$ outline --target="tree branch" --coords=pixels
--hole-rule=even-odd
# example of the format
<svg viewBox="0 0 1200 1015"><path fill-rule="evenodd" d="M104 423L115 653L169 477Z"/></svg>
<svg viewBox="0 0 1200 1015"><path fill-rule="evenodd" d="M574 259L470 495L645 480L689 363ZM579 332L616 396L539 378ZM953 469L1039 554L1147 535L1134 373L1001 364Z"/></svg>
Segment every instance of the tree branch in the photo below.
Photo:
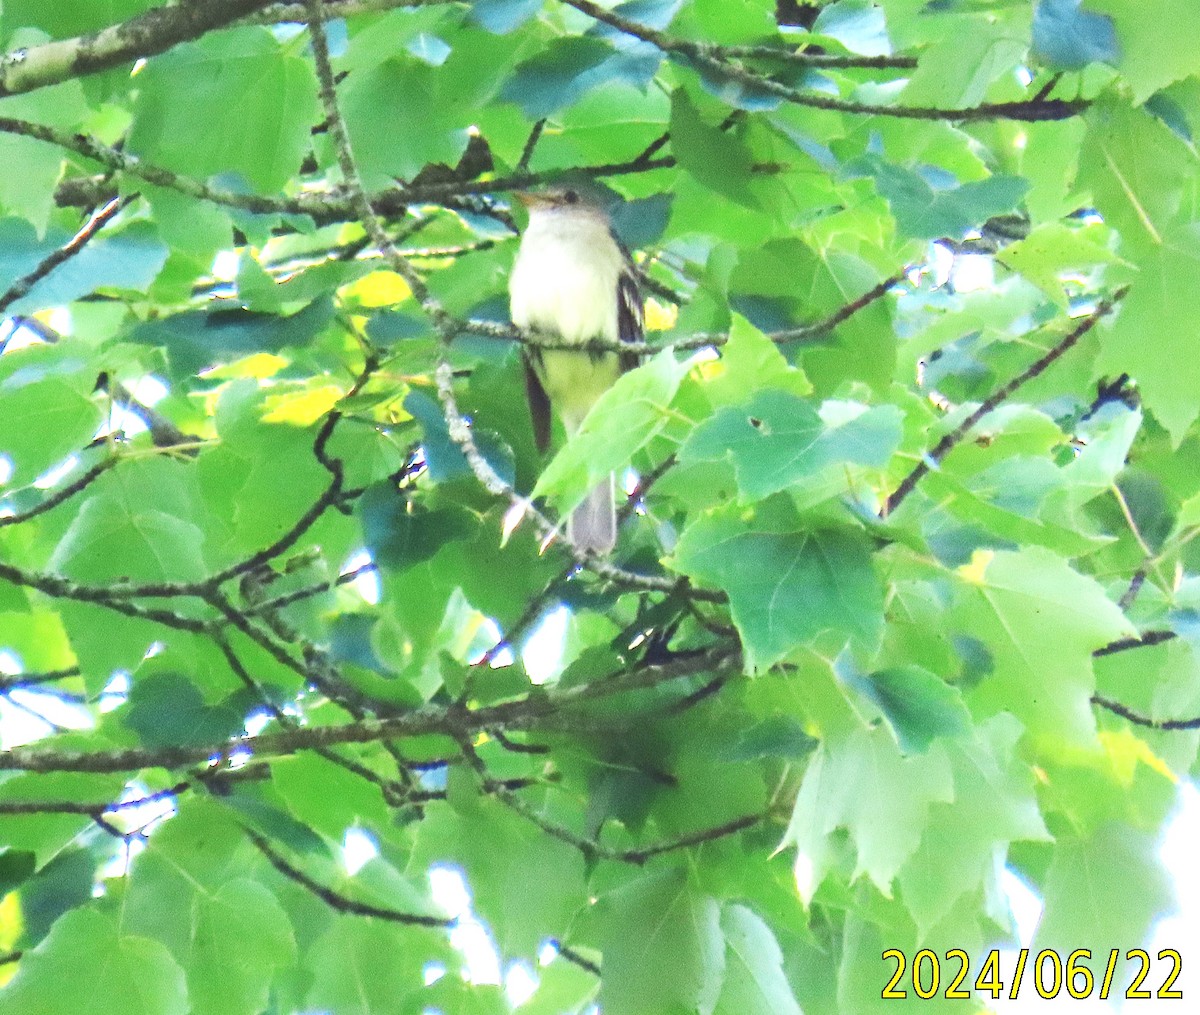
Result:
<svg viewBox="0 0 1200 1015"><path fill-rule="evenodd" d="M787 344L814 340L828 333L858 312L882 298L903 282L916 265L907 265L857 298L841 307L822 320L810 324L764 333L766 337L777 344ZM730 340L727 332L694 333L676 340L657 342L624 342L595 340L587 344L590 350L598 352L620 352L638 356L652 355L669 347L679 351L721 347ZM510 324L479 320L460 321L460 331L480 337L522 343L535 348L555 350L577 350L579 345L565 342L556 336L523 331Z"/></svg>
<svg viewBox="0 0 1200 1015"><path fill-rule="evenodd" d="M1128 292L1129 286L1123 286L1110 296L1101 300L1094 309L1047 352L1016 377L1000 387L939 441L904 479L886 501L880 517L886 517L898 507L916 487L917 483L955 447L964 440L975 425L1027 382L1037 377L1070 349L1104 317L1108 315Z"/></svg>
<svg viewBox="0 0 1200 1015"><path fill-rule="evenodd" d="M92 817L134 809L147 805L173 799L190 786L189 782L181 782L173 787L127 800L83 802L60 800L0 800L0 815L53 814L68 814Z"/></svg>
<svg viewBox="0 0 1200 1015"><path fill-rule="evenodd" d="M305 889L338 912L371 917L402 924L442 928L454 927L455 919L415 914L354 900L345 895L319 883L292 864L276 851L266 838L250 828L243 826L246 835L276 871Z"/></svg>
<svg viewBox="0 0 1200 1015"><path fill-rule="evenodd" d="M1144 716L1113 700L1097 694L1092 696L1091 701L1095 704L1108 710L1134 724L1146 728L1167 731L1175 731L1200 729L1200 716L1188 719L1173 719L1157 720Z"/></svg>
<svg viewBox="0 0 1200 1015"><path fill-rule="evenodd" d="M740 652L725 646L655 665L646 665L573 687L551 692L539 691L524 698L474 709L457 706L426 706L385 718L371 717L339 725L308 726L203 744L119 748L91 751L63 750L41 747L22 747L0 752L0 769L39 772L64 771L92 773L131 772L150 767L176 768L201 764L221 766L233 755L247 752L260 757L278 756L344 744L377 742L382 739L441 734L459 740L491 727L506 729L570 728L572 716L565 714L575 706L634 690L648 688L703 673L731 668L740 662Z"/></svg>
<svg viewBox="0 0 1200 1015"><path fill-rule="evenodd" d="M583 13L624 33L654 45L662 51L704 68L709 72L797 105L824 110L854 114L924 120L971 121L1006 119L1030 122L1060 120L1078 115L1090 104L1084 100L1071 101L1052 99L984 104L962 109L867 104L834 98L794 88L726 61L728 54L720 45L678 39L609 10L590 0L559 0Z"/></svg>
<svg viewBox="0 0 1200 1015"><path fill-rule="evenodd" d="M1152 630L1135 637L1120 639L1103 646L1092 653L1094 657L1098 658L1128 650L1156 645L1177 638L1176 632L1169 630Z"/></svg>
<svg viewBox="0 0 1200 1015"><path fill-rule="evenodd" d="M197 38L211 30L225 26L268 5L269 0L184 0L177 3L151 9L126 21L87 35L12 51L0 58L0 96L16 95L111 68L129 62L161 53L182 42Z"/></svg>
<svg viewBox="0 0 1200 1015"><path fill-rule="evenodd" d="M325 0L321 8L326 20L345 18L363 14L380 13L398 9L453 4L460 0ZM307 12L305 3L272 3L264 9L241 19L240 24L272 25L282 23L303 23L307 21Z"/></svg>
<svg viewBox="0 0 1200 1015"><path fill-rule="evenodd" d="M116 465L121 460L115 455L110 455L91 467L74 480L51 495L35 506L24 511L5 516L0 516L0 528L21 524L52 510L84 490L103 474Z"/></svg>
<svg viewBox="0 0 1200 1015"><path fill-rule="evenodd" d="M47 256L30 272L14 281L0 297L0 317L7 316L8 309L16 302L28 294L38 282L50 275L55 269L80 253L91 239L128 204L129 199L121 200L114 198L90 218L71 240Z"/></svg>

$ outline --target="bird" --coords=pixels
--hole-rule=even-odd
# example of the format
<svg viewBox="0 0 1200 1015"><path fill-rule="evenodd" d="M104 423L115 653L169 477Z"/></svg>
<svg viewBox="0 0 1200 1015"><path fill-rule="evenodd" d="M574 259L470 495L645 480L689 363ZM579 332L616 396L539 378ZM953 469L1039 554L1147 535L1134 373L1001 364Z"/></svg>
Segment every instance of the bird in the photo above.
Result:
<svg viewBox="0 0 1200 1015"><path fill-rule="evenodd" d="M538 451L545 452L550 445L552 412L558 416L568 437L575 435L591 408L622 372L637 365L637 354L587 348L594 341L630 343L642 341L644 326L643 307L632 259L613 231L611 219L598 200L571 187L554 187L539 191L517 193L518 200L528 209L529 217L509 279L511 320L518 328L558 339L580 349L542 349L528 343L524 347L525 384ZM566 525L567 540L579 550L600 555L610 554L616 543L615 477L609 474L573 512Z"/></svg>

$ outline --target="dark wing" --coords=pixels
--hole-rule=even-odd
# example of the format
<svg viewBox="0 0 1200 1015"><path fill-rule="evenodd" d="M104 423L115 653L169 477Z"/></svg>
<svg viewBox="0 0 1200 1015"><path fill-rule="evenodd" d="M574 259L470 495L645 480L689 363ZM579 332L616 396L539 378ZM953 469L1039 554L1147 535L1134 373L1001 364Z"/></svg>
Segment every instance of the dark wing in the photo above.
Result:
<svg viewBox="0 0 1200 1015"><path fill-rule="evenodd" d="M530 356L526 355L523 360L526 393L530 409L533 432L536 446L539 452L545 453L550 446L552 421L550 401ZM529 354L538 355L540 350L528 349Z"/></svg>
<svg viewBox="0 0 1200 1015"><path fill-rule="evenodd" d="M644 339L644 309L632 264L630 262L618 278L618 337L620 342L639 343ZM640 357L636 352L621 352L619 359L622 372L632 369L638 365Z"/></svg>

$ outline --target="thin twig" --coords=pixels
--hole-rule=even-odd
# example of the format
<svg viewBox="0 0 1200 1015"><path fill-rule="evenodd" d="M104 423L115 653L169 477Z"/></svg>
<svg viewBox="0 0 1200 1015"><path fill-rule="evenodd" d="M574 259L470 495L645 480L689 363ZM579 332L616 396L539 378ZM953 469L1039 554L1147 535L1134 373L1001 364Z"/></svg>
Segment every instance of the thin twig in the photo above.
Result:
<svg viewBox="0 0 1200 1015"><path fill-rule="evenodd" d="M396 923L429 927L449 928L457 924L455 919L416 914L358 901L316 881L291 863L272 847L266 838L251 828L243 826L246 835L267 860L280 874L299 885L338 912L376 918Z"/></svg>
<svg viewBox="0 0 1200 1015"><path fill-rule="evenodd" d="M78 677L82 671L76 666L49 671L24 673L0 676L0 693L7 693L9 690L35 686L60 680Z"/></svg>
<svg viewBox="0 0 1200 1015"><path fill-rule="evenodd" d="M550 943L555 947L563 959L596 976L601 977L601 968L595 963L583 956L574 949L555 940Z"/></svg>
<svg viewBox="0 0 1200 1015"><path fill-rule="evenodd" d="M182 782L170 788L133 798L115 801L80 802L61 800L0 800L0 815L39 814L69 814L92 817L134 809L168 800L172 800L191 786L188 782Z"/></svg>
<svg viewBox="0 0 1200 1015"><path fill-rule="evenodd" d="M917 483L953 449L965 439L973 427L1026 383L1037 377L1069 350L1103 318L1109 314L1129 290L1129 286L1122 286L1110 296L1101 300L1091 312L1038 359L1020 374L996 390L936 444L902 481L886 501L881 516L886 517L898 507L916 487Z"/></svg>
<svg viewBox="0 0 1200 1015"><path fill-rule="evenodd" d="M535 122L527 139L514 171L519 174L527 172L536 147L543 134L546 122L544 117Z"/></svg>
<svg viewBox="0 0 1200 1015"><path fill-rule="evenodd" d="M1120 639L1109 643L1097 649L1092 653L1094 657L1098 658L1138 648L1154 646L1178 637L1175 631L1167 630L1153 630L1145 632L1139 636Z"/></svg>
<svg viewBox="0 0 1200 1015"><path fill-rule="evenodd" d="M30 520L54 509L84 490L102 475L118 463L119 458L114 455L105 458L91 467L70 483L60 489L37 505L24 511L0 517L0 528L22 524Z"/></svg>
<svg viewBox="0 0 1200 1015"><path fill-rule="evenodd" d="M0 297L0 317L6 316L9 307L29 293L37 283L47 277L58 267L79 254L96 234L124 208L133 198L127 197L123 199L114 198L92 216L69 241L45 257L33 270L14 281Z"/></svg>
<svg viewBox="0 0 1200 1015"><path fill-rule="evenodd" d="M594 19L651 44L666 53L680 57L718 76L791 103L817 109L861 115L958 122L1006 119L1029 122L1062 120L1078 115L1089 106L1086 100L1043 100L990 103L959 109L871 104L839 99L791 87L727 61L723 48L714 44L676 38L625 17L590 0L559 0Z"/></svg>
<svg viewBox="0 0 1200 1015"><path fill-rule="evenodd" d="M1100 695L1093 695L1091 701L1095 704L1108 710L1134 724L1142 727L1166 731L1174 731L1200 729L1200 716L1188 719L1173 719L1157 720L1144 716L1113 700Z"/></svg>
<svg viewBox="0 0 1200 1015"><path fill-rule="evenodd" d="M763 333L766 338L779 345L816 340L826 334L857 313L894 290L919 265L908 265L882 281L854 300L840 307L822 320L810 324ZM625 342L593 340L586 345L590 352L621 352L633 355L651 355L669 347L681 352L723 346L730 340L727 332L694 333L679 339L656 342ZM578 343L569 343L556 336L522 331L514 326L491 321L469 320L459 323L459 330L480 337L521 343L535 348L551 350L578 350Z"/></svg>
<svg viewBox="0 0 1200 1015"><path fill-rule="evenodd" d="M1132 605L1140 591L1144 583L1147 576L1146 568L1143 566L1134 573L1129 585L1118 602L1118 606L1123 612L1127 611Z"/></svg>

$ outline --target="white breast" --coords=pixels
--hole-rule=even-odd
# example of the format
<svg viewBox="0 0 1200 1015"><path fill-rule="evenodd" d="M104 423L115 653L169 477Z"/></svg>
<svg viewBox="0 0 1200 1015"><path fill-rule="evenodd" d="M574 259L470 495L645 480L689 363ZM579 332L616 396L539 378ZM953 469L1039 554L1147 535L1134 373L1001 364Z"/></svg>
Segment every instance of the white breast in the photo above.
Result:
<svg viewBox="0 0 1200 1015"><path fill-rule="evenodd" d="M571 209L533 209L510 278L511 314L514 324L521 328L558 335L567 342L584 343L593 338L618 339L617 307L617 284L625 259L608 230L607 224L591 211Z"/></svg>

